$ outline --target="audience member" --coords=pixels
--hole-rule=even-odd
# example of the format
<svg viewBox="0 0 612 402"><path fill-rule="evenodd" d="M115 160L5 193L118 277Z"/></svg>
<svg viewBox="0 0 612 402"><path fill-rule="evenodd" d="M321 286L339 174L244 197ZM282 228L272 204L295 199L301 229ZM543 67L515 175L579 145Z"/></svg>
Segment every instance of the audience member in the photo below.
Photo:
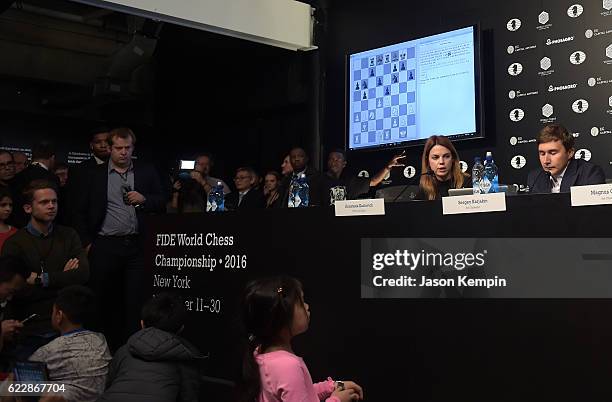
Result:
<svg viewBox="0 0 612 402"><path fill-rule="evenodd" d="M279 189L281 178L280 174L275 171L270 171L265 175L264 184L264 189L263 191L266 202L266 208L276 207L279 199Z"/></svg>
<svg viewBox="0 0 612 402"><path fill-rule="evenodd" d="M83 286L69 286L59 291L52 309L51 321L53 328L62 335L37 350L28 360L46 363L50 381L58 382L65 385L65 390L61 395L69 401L95 402L104 391L111 356L104 335L86 329L83 324L95 314L95 297L91 290Z"/></svg>
<svg viewBox="0 0 612 402"><path fill-rule="evenodd" d="M262 191L256 188L256 184L257 177L254 170L249 167L243 167L236 170L236 173L234 179L234 183L237 191L231 193L226 197L225 202L226 209L231 210L238 210L260 208L264 208L265 204L265 200Z"/></svg>
<svg viewBox="0 0 612 402"><path fill-rule="evenodd" d="M170 204L169 212L186 213L205 212L207 202L205 193L199 183L190 176L189 178L181 179L176 180L173 185L172 196Z"/></svg>
<svg viewBox="0 0 612 402"><path fill-rule="evenodd" d="M210 193L211 189L220 181L223 185L225 194L229 194L231 190L224 181L218 178L210 176L211 169L214 165L214 161L211 154L205 153L200 153L195 160L195 169L191 172L191 176L203 189L206 195Z"/></svg>
<svg viewBox="0 0 612 402"><path fill-rule="evenodd" d="M350 172L346 169L347 163L345 152L341 150L335 150L329 153L327 162L328 170L323 177L325 185L325 190L322 195L323 199L320 205L328 205L333 204L336 199L356 199L369 192L370 187L374 187L381 183L393 167L404 166L399 160L406 158L403 154L394 156L387 164L387 165L371 178L359 177L353 172Z"/></svg>
<svg viewBox="0 0 612 402"><path fill-rule="evenodd" d="M109 129L105 127L97 127L90 131L90 139L89 146L91 153L91 157L70 168L70 178L66 188L66 201L62 204L66 206L66 210L71 212L68 217L71 225L75 225L74 218L74 211L77 207L83 194L83 188L87 187L92 169L99 165L106 163L108 160L110 152L108 141Z"/></svg>
<svg viewBox="0 0 612 402"><path fill-rule="evenodd" d="M12 154L4 150L0 150L0 187L4 187L8 186L15 175L15 165Z"/></svg>
<svg viewBox="0 0 612 402"><path fill-rule="evenodd" d="M581 159L574 159L575 150L574 146L575 140L571 133L564 127L558 124L548 124L540 131L536 137L540 162L542 169L537 169L529 173L527 181L530 192L535 193L552 193L569 192L572 186L592 185L605 183L605 174L601 167Z"/></svg>
<svg viewBox="0 0 612 402"><path fill-rule="evenodd" d="M10 221L15 226L19 228L24 227L28 222L29 218L23 208L24 205L23 192L33 180L41 179L49 181L57 188L59 188L59 181L53 172L55 161L55 150L53 145L48 142L42 142L34 146L32 153L32 163L20 173L16 175L11 185L11 189L14 197L14 210Z"/></svg>
<svg viewBox="0 0 612 402"><path fill-rule="evenodd" d="M283 177L285 177L290 176L293 172L293 168L291 164L291 159L289 154L287 155L286 155L282 162L281 167L281 173Z"/></svg>
<svg viewBox="0 0 612 402"><path fill-rule="evenodd" d="M59 185L60 189L65 187L67 185L69 176L69 167L66 163L60 162L55 164L53 171L54 173L57 177L59 181Z"/></svg>
<svg viewBox="0 0 612 402"><path fill-rule="evenodd" d="M34 350L50 341L56 334L50 323L50 315L57 291L67 286L86 283L89 277L89 265L85 251L81 246L77 233L71 228L54 224L58 208L57 193L54 185L44 180L34 180L24 193L24 208L30 217L28 225L17 232L5 242L2 254L21 258L31 273L27 280L27 286L14 297L14 307L18 317L26 317L36 314L23 330L26 339L21 350L17 353L19 357L27 358Z"/></svg>
<svg viewBox="0 0 612 402"><path fill-rule="evenodd" d="M12 341L15 334L19 332L23 325L20 321L12 319L5 319L5 312L9 303L12 298L13 294L24 286L27 275L26 269L22 261L15 257L2 256L0 259L0 320L1 324L0 329L0 352L6 343Z"/></svg>
<svg viewBox="0 0 612 402"><path fill-rule="evenodd" d="M144 281L142 237L144 231L142 219L145 213L164 212L166 200L157 172L152 166L136 161L132 161L132 155L137 138L129 128L119 128L111 131L109 138L111 153L109 162L92 168L90 177L77 206L74 222L84 246L88 250L91 267L91 285L98 296L112 295L100 313L105 334L112 351L122 344L128 336L136 330L134 327L143 298L141 286L134 286Z"/></svg>
<svg viewBox="0 0 612 402"><path fill-rule="evenodd" d="M422 174L420 180L419 189L415 198L418 200L438 200L448 195L449 188L462 188L468 176L462 172L459 164L460 160L457 152L453 144L446 136L434 136L428 138L426 142L422 156Z"/></svg>
<svg viewBox="0 0 612 402"><path fill-rule="evenodd" d="M10 216L13 209L13 205L12 196L8 188L0 187L0 254L2 251L3 245L6 240L10 237L17 232L17 229L7 223L6 223Z"/></svg>
<svg viewBox="0 0 612 402"><path fill-rule="evenodd" d="M130 337L126 345L122 346L114 356L109 369L106 391L98 402L137 402L198 401L199 385L200 381L198 361L204 357L195 347L178 335L183 330L187 313L184 303L177 297L162 292L143 306L140 324L142 329Z"/></svg>
<svg viewBox="0 0 612 402"><path fill-rule="evenodd" d="M12 153L13 159L15 163L15 174L17 174L24 170L29 164L29 160L27 155L23 152L20 151L16 151Z"/></svg>
<svg viewBox="0 0 612 402"><path fill-rule="evenodd" d="M248 334L248 344L244 353L241 400L245 402L257 401L261 402L292 401L314 402L324 400L328 402L346 402L363 399L363 392L360 386L351 381L335 382L330 378L326 381L313 384L309 371L303 359L294 354L291 343L294 337L303 333L308 329L310 320L309 305L305 302L301 284L296 279L288 277L274 277L256 280L247 284L242 305L244 326Z"/></svg>
<svg viewBox="0 0 612 402"><path fill-rule="evenodd" d="M289 152L290 160L293 171L291 175L285 177L282 182L281 186L282 188L281 192L282 196L280 204L281 207L285 208L289 206L291 188L296 179L299 175L304 174L306 178L306 182L309 187L309 196L310 200L308 206L317 206L321 205L323 186L321 175L317 170L309 166L308 165L309 159L305 150L300 147L295 147Z"/></svg>

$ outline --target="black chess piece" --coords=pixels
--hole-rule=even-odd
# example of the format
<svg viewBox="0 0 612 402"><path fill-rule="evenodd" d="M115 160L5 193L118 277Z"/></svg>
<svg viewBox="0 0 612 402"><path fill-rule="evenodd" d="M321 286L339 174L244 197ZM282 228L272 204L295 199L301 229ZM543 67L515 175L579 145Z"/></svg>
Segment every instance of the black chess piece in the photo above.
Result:
<svg viewBox="0 0 612 402"><path fill-rule="evenodd" d="M374 69L370 69L370 71L369 76L372 77L376 74L374 74Z"/></svg>
<svg viewBox="0 0 612 402"><path fill-rule="evenodd" d="M389 89L387 86L385 89L385 95L389 95Z"/></svg>
<svg viewBox="0 0 612 402"><path fill-rule="evenodd" d="M517 121L519 120L519 116L520 114L518 110L515 110L514 114L516 122Z"/></svg>
<svg viewBox="0 0 612 402"><path fill-rule="evenodd" d="M398 79L396 75L392 75L392 83L397 83L398 81Z"/></svg>
<svg viewBox="0 0 612 402"><path fill-rule="evenodd" d="M380 77L378 77L377 84L377 86L382 86L382 81Z"/></svg>
<svg viewBox="0 0 612 402"><path fill-rule="evenodd" d="M511 27L514 31L516 28L516 21L514 18L511 22Z"/></svg>
<svg viewBox="0 0 612 402"><path fill-rule="evenodd" d="M572 8L572 12L574 16L577 16L578 12L578 9L577 5L574 5Z"/></svg>
<svg viewBox="0 0 612 402"><path fill-rule="evenodd" d="M578 110L581 111L583 110L583 103L582 101L578 101L577 106Z"/></svg>
<svg viewBox="0 0 612 402"><path fill-rule="evenodd" d="M405 68L405 64L406 63L402 62L400 64L400 71L405 71L406 67Z"/></svg>
<svg viewBox="0 0 612 402"><path fill-rule="evenodd" d="M518 66L517 64L513 64L512 68L514 75L516 75L518 71Z"/></svg>
<svg viewBox="0 0 612 402"><path fill-rule="evenodd" d="M580 159L586 159L586 153L583 149L580 153L579 158Z"/></svg>
<svg viewBox="0 0 612 402"><path fill-rule="evenodd" d="M363 93L363 98L361 99L366 100L367 99L367 95L365 91Z"/></svg>
<svg viewBox="0 0 612 402"><path fill-rule="evenodd" d="M394 73L397 72L397 67L395 64L393 67L393 71Z"/></svg>
<svg viewBox="0 0 612 402"><path fill-rule="evenodd" d="M407 79L412 80L414 79L412 71L409 73L409 78Z"/></svg>
<svg viewBox="0 0 612 402"><path fill-rule="evenodd" d="M515 160L515 166L518 168L520 168L520 157L517 156Z"/></svg>
<svg viewBox="0 0 612 402"><path fill-rule="evenodd" d="M360 86L358 81L356 84L355 90L357 90L355 91L360 90Z"/></svg>
<svg viewBox="0 0 612 402"><path fill-rule="evenodd" d="M367 82L365 79L362 83L362 88L364 89L368 89Z"/></svg>
<svg viewBox="0 0 612 402"><path fill-rule="evenodd" d="M580 63L580 59L581 59L580 53L575 53L575 59L576 63Z"/></svg>

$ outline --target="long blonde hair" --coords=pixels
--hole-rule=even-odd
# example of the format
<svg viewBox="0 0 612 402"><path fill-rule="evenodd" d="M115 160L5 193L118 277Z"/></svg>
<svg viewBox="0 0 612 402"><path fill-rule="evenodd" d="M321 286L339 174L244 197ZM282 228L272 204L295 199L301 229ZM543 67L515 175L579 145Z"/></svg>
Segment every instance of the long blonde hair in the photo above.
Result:
<svg viewBox="0 0 612 402"><path fill-rule="evenodd" d="M425 144L422 156L422 173L430 172L429 159L429 155L432 148L437 145L445 147L451 151L452 159L451 178L455 188L462 188L466 176L461 170L458 153L450 140L444 136L432 135L434 136L429 137ZM438 185L438 181L434 174L422 174L419 185L424 192L428 200L435 200L439 194Z"/></svg>

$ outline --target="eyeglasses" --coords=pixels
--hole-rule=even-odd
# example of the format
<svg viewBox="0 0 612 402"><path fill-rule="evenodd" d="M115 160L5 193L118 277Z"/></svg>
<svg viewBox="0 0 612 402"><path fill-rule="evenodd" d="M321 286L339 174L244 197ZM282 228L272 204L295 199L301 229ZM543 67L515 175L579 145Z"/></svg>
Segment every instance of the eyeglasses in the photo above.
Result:
<svg viewBox="0 0 612 402"><path fill-rule="evenodd" d="M15 162L13 161L5 163L0 163L0 169L8 169L14 166L15 164Z"/></svg>

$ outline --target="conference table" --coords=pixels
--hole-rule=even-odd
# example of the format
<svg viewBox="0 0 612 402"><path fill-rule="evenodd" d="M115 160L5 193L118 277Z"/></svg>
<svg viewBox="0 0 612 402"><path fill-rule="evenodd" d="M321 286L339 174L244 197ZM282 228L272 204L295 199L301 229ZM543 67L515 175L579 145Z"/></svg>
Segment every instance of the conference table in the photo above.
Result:
<svg viewBox="0 0 612 402"><path fill-rule="evenodd" d="M460 244L464 240L511 239L515 245L545 241L546 246L532 264L509 252L504 258L523 262L523 269L555 268L555 256L575 251L590 263L581 248L596 242L600 246L595 278L606 278L612 249L604 251L612 236L612 206L571 207L569 194L507 195L505 212L443 215L441 201L417 201L386 204L384 216L335 217L333 208L271 209L220 213L149 216L145 249L149 292L172 291L183 297L191 315L184 335L210 354L205 371L211 377L236 380L241 370L241 348L247 336L240 329L239 309L240 295L247 281L262 276L282 274L300 278L311 310L310 330L295 339L295 351L305 360L315 381L327 378L352 379L364 386L367 400L471 401L558 400L609 400L609 378L612 373L612 301L602 296L612 284L598 279L593 281L594 297L587 292L558 297L536 286L525 294L498 297L490 293L456 293L444 291L405 297L394 291L372 291L368 286L369 254L363 252L368 247L427 239ZM555 288L555 275L548 278Z"/></svg>

